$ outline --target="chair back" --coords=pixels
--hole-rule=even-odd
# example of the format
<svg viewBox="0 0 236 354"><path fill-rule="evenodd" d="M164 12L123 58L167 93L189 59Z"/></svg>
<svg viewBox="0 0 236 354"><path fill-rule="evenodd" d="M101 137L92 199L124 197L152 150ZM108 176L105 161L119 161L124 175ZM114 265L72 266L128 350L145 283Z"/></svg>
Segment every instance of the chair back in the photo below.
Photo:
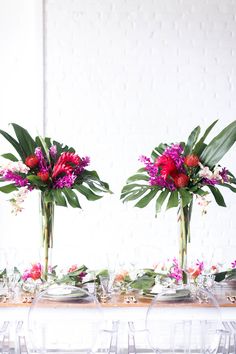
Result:
<svg viewBox="0 0 236 354"><path fill-rule="evenodd" d="M146 330L151 348L158 353L216 353L219 345L222 332L221 315L220 308L214 296L206 290L202 288L189 288L185 287L177 290L166 289L155 297L148 309L146 317Z"/></svg>
<svg viewBox="0 0 236 354"><path fill-rule="evenodd" d="M95 297L83 289L68 285L52 285L38 295L33 302L28 314L28 328L30 344L34 352L40 353L55 352L71 353L90 352L96 352L99 335L102 329L103 321L103 317L100 305Z"/></svg>

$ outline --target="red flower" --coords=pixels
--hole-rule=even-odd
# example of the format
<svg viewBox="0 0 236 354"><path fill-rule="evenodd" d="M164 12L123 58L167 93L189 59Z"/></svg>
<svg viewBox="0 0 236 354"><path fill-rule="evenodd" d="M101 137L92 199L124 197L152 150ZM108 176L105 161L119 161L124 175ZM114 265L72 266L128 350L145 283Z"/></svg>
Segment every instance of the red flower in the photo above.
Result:
<svg viewBox="0 0 236 354"><path fill-rule="evenodd" d="M25 160L25 165L31 168L33 168L37 166L39 161L36 155L29 155Z"/></svg>
<svg viewBox="0 0 236 354"><path fill-rule="evenodd" d="M66 173L64 174L69 174L73 171L73 167L77 167L80 163L81 160L79 156L73 153L67 152L63 153L62 154L59 158L53 169L53 172L52 177L54 178L61 174Z"/></svg>
<svg viewBox="0 0 236 354"><path fill-rule="evenodd" d="M199 162L199 159L197 155L193 155L193 154L191 155L187 155L185 158L184 162L186 166L190 167L194 167L198 166Z"/></svg>
<svg viewBox="0 0 236 354"><path fill-rule="evenodd" d="M189 182L189 176L185 175L187 174L181 173L177 175L174 178L174 182L176 187L178 188L182 188L187 186Z"/></svg>
<svg viewBox="0 0 236 354"><path fill-rule="evenodd" d="M189 268L188 271L193 279L197 278L201 273L201 269L198 267L196 268Z"/></svg>
<svg viewBox="0 0 236 354"><path fill-rule="evenodd" d="M42 278L41 277L41 265L39 264L34 264L31 269L30 274L32 279L35 280Z"/></svg>
<svg viewBox="0 0 236 354"><path fill-rule="evenodd" d="M43 172L38 172L37 175L39 177L41 181L46 182L49 178L49 172L47 171Z"/></svg>
<svg viewBox="0 0 236 354"><path fill-rule="evenodd" d="M155 162L155 165L161 168L160 173L165 180L169 177L169 176L174 177L177 173L178 172L173 159L172 158L168 156L163 155L159 157L158 157Z"/></svg>

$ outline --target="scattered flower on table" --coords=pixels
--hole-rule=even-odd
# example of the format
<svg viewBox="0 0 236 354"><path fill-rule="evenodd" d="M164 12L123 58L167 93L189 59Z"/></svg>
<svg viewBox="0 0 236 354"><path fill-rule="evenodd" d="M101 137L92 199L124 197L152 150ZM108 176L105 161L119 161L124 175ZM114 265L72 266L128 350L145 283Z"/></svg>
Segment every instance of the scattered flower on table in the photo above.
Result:
<svg viewBox="0 0 236 354"><path fill-rule="evenodd" d="M30 278L34 280L40 279L42 275L42 265L39 263L34 263L36 264L32 264L31 268L25 270L22 275L22 280L25 281Z"/></svg>
<svg viewBox="0 0 236 354"><path fill-rule="evenodd" d="M195 267L190 267L188 268L188 272L190 276L192 279L196 279L199 275L203 273L204 267L204 263L198 260L197 261L194 266Z"/></svg>
<svg viewBox="0 0 236 354"><path fill-rule="evenodd" d="M231 265L234 270L236 267L236 261L235 259L232 263L231 261Z"/></svg>
<svg viewBox="0 0 236 354"><path fill-rule="evenodd" d="M182 280L183 276L182 273L182 269L180 268L178 260L175 257L172 262L172 265L169 272L168 277L172 279L175 279L176 283L178 283Z"/></svg>

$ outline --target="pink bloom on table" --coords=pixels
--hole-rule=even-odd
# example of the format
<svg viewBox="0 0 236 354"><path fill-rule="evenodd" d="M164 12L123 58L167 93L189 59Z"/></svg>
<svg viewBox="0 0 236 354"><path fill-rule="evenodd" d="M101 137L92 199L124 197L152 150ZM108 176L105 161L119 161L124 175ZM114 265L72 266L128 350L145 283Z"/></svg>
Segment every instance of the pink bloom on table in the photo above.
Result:
<svg viewBox="0 0 236 354"><path fill-rule="evenodd" d="M231 265L234 270L236 267L236 261L235 259L232 263L231 261Z"/></svg>
<svg viewBox="0 0 236 354"><path fill-rule="evenodd" d="M173 260L173 264L170 271L169 276L169 277L175 279L178 283L178 281L182 280L182 270L179 266L178 261L175 257Z"/></svg>
<svg viewBox="0 0 236 354"><path fill-rule="evenodd" d="M198 267L201 271L202 272L204 268L204 262L197 260L196 265L197 267L198 265Z"/></svg>
<svg viewBox="0 0 236 354"><path fill-rule="evenodd" d="M73 265L69 268L68 273L76 271L78 268L79 267L75 264Z"/></svg>
<svg viewBox="0 0 236 354"><path fill-rule="evenodd" d="M116 274L115 279L116 282L121 282L125 280L125 277L129 275L128 271L124 270L120 272L121 273Z"/></svg>
<svg viewBox="0 0 236 354"><path fill-rule="evenodd" d="M40 263L35 263L37 264L33 264L31 268L25 270L22 276L22 278L24 281L30 278L34 280L40 279L41 277L42 271L42 267Z"/></svg>
<svg viewBox="0 0 236 354"><path fill-rule="evenodd" d="M212 265L211 268L211 273L217 273L218 271L218 267L216 265Z"/></svg>
<svg viewBox="0 0 236 354"><path fill-rule="evenodd" d="M80 278L82 278L86 276L88 274L85 272L81 272L79 275Z"/></svg>
<svg viewBox="0 0 236 354"><path fill-rule="evenodd" d="M189 275L190 274L193 279L197 278L202 272L204 268L204 263L199 261L200 260L197 260L196 264L197 265L193 268L190 267L188 270Z"/></svg>

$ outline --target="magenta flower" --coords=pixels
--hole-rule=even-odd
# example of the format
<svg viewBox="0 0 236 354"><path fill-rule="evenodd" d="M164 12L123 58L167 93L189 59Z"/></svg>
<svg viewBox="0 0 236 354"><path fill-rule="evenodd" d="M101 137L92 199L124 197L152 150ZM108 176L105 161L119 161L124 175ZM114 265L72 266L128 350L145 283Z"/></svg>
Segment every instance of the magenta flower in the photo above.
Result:
<svg viewBox="0 0 236 354"><path fill-rule="evenodd" d="M232 263L231 261L231 265L234 270L236 267L236 261L235 259Z"/></svg>
<svg viewBox="0 0 236 354"><path fill-rule="evenodd" d="M75 174L78 175L85 169L85 167L89 165L90 163L90 159L87 155L86 157L82 157L80 162L79 166L76 167L74 171Z"/></svg>
<svg viewBox="0 0 236 354"><path fill-rule="evenodd" d="M222 178L224 183L225 181L226 183L229 182L228 171L224 166L220 172L219 170L219 174Z"/></svg>
<svg viewBox="0 0 236 354"><path fill-rule="evenodd" d="M47 164L45 159L41 148L39 147L38 146L35 150L35 154L39 161L38 165L39 167L40 172L48 172L48 169Z"/></svg>
<svg viewBox="0 0 236 354"><path fill-rule="evenodd" d="M183 153L183 147L179 144L172 144L170 147L166 148L166 149L163 154L164 156L168 156L169 157L174 161L175 165L179 172L185 172L184 166L184 158L186 158L182 155Z"/></svg>
<svg viewBox="0 0 236 354"><path fill-rule="evenodd" d="M148 157L141 155L143 156L140 156L139 160L145 164L145 168L147 171L150 177L149 179L149 183L152 187L153 186L157 185L161 187L166 188L172 191L176 190L176 187L174 183L171 179L166 179L162 176L158 174L159 170L158 166L153 163Z"/></svg>
<svg viewBox="0 0 236 354"><path fill-rule="evenodd" d="M59 178L53 182L53 188L56 189L67 188L71 188L73 185L75 181L77 176L73 173L69 174Z"/></svg>
<svg viewBox="0 0 236 354"><path fill-rule="evenodd" d="M183 276L182 274L182 270L179 266L178 261L175 257L173 260L173 267L172 265L171 270L169 274L169 277L175 279L178 283L178 281L182 280Z"/></svg>
<svg viewBox="0 0 236 354"><path fill-rule="evenodd" d="M17 174L12 172L13 171L5 170L3 174L3 178L6 180L13 181L17 187L22 187L29 186L29 180Z"/></svg>
<svg viewBox="0 0 236 354"><path fill-rule="evenodd" d="M203 271L204 267L204 262L197 260L196 265L201 272Z"/></svg>
<svg viewBox="0 0 236 354"><path fill-rule="evenodd" d="M49 149L49 153L52 158L55 159L57 154L57 149L56 145L52 145Z"/></svg>

